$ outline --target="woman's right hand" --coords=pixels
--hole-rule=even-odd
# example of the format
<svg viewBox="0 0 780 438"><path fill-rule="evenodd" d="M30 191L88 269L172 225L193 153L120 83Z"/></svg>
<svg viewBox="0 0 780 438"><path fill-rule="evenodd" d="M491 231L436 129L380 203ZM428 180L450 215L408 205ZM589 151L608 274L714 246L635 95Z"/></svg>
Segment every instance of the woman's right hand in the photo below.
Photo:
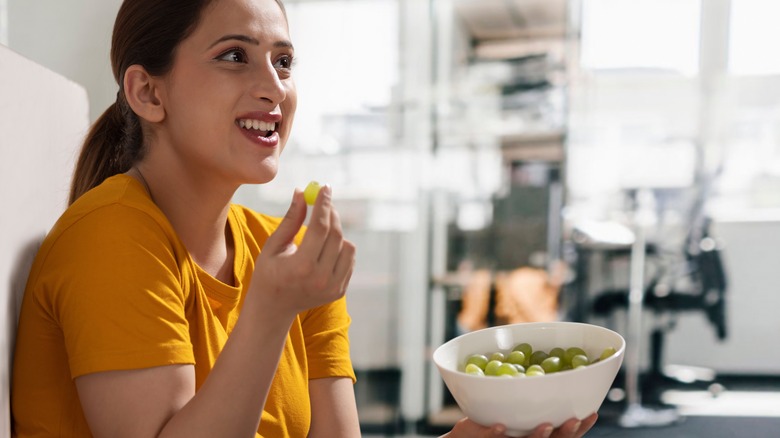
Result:
<svg viewBox="0 0 780 438"><path fill-rule="evenodd" d="M289 209L278 228L268 239L257 260L251 288L267 299L266 304L272 303L278 311L294 315L304 310L336 300L345 294L355 264L355 246L349 241L344 239L340 219L331 202L331 188L325 185L320 191L312 210L306 233L299 247L295 245L294 239L306 219L307 208L302 191L296 189Z"/></svg>
<svg viewBox="0 0 780 438"><path fill-rule="evenodd" d="M582 420L574 418L568 420L559 427L554 429L551 425L547 424L540 425L524 438L582 438L593 426L598 418L598 414L594 413ZM474 422L467 418L464 418L457 422L451 431L440 438L510 438L505 434L506 428L502 425L495 425L491 427L482 426Z"/></svg>

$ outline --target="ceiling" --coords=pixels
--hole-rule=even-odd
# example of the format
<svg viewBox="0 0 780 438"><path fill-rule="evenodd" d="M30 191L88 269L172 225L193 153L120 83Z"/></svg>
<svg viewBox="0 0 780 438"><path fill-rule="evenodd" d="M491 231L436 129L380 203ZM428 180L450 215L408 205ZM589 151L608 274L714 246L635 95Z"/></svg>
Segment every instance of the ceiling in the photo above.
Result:
<svg viewBox="0 0 780 438"><path fill-rule="evenodd" d="M567 17L567 0L454 0L455 11L462 21L464 26L475 40L500 40L524 38L560 38L565 37Z"/></svg>

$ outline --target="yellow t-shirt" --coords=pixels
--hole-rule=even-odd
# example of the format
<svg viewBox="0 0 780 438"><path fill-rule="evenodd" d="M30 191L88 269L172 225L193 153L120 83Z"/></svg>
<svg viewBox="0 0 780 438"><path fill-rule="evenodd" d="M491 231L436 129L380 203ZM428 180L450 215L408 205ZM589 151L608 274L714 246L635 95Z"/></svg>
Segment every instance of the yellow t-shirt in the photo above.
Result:
<svg viewBox="0 0 780 438"><path fill-rule="evenodd" d="M12 406L14 435L18 437L91 437L72 379L85 374L111 370L135 369L172 364L194 364L198 389L206 379L237 320L257 257L268 237L282 220L258 214L238 205L231 205L228 221L235 244L235 288L218 281L195 264L168 221L137 181L126 175L116 175L84 195L61 216L42 244L30 273L21 310L13 369ZM349 355L348 330L350 319L343 299L299 314L291 327L261 419L258 437L306 437L311 415L308 388L309 379L343 376L355 379Z"/></svg>

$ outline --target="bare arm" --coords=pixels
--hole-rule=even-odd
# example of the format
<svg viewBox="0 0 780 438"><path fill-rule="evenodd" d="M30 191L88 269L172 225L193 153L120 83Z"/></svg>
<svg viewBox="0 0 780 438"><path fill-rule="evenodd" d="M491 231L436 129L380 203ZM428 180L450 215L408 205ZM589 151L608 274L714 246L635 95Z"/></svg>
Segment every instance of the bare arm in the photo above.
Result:
<svg viewBox="0 0 780 438"><path fill-rule="evenodd" d="M261 414L287 333L282 321L262 327L240 327L240 320L214 368L199 392L195 393L195 374L193 365L172 365L139 370L100 372L76 378L76 383L81 403L94 437L174 437L253 436L259 425Z"/></svg>
<svg viewBox="0 0 780 438"><path fill-rule="evenodd" d="M314 208L307 233L299 248L292 243L306 216L306 206L300 191L296 191L290 210L277 230L268 240L257 262L254 278L263 278L251 284L239 319L216 363L202 387L195 393L194 368L190 365L171 365L140 370L101 372L78 377L75 382L86 418L95 437L254 437L290 326L296 315L303 310L330 302L343 296L354 262L354 245L342 239L338 216L330 207L330 188L321 191Z"/></svg>
<svg viewBox="0 0 780 438"><path fill-rule="evenodd" d="M309 383L309 390L311 402L312 418L309 438L327 438L331 437L352 438L357 438L361 437L353 385L351 378L338 377L332 378L313 379Z"/></svg>

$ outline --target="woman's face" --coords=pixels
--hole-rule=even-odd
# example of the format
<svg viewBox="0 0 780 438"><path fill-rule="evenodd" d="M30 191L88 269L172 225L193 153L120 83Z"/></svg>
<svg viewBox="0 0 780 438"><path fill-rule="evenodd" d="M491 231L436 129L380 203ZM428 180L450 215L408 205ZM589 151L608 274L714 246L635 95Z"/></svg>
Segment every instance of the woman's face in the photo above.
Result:
<svg viewBox="0 0 780 438"><path fill-rule="evenodd" d="M273 179L277 173L279 156L289 136L298 99L291 73L293 54L286 18L275 0L216 0L203 11L199 24L193 33L178 46L172 70L165 79L161 94L165 109L165 117L154 136L168 145L166 156L190 173L196 172L206 181L213 179L235 186L246 183L264 183Z"/></svg>

